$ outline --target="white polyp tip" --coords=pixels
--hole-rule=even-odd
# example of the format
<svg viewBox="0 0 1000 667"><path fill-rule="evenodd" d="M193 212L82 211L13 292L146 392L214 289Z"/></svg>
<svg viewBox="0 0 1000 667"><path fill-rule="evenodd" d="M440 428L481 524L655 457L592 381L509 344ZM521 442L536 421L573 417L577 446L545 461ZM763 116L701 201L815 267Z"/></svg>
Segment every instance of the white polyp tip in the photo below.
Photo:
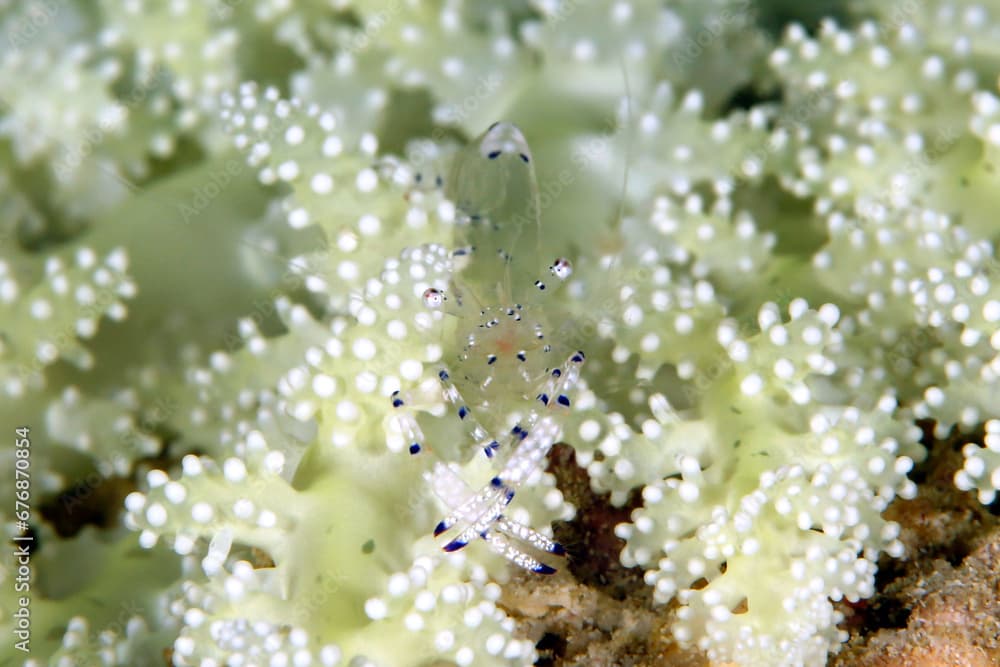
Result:
<svg viewBox="0 0 1000 667"><path fill-rule="evenodd" d="M388 614L388 608L385 602L378 598L370 598L365 603L364 607L366 615L373 620L380 620L385 618Z"/></svg>

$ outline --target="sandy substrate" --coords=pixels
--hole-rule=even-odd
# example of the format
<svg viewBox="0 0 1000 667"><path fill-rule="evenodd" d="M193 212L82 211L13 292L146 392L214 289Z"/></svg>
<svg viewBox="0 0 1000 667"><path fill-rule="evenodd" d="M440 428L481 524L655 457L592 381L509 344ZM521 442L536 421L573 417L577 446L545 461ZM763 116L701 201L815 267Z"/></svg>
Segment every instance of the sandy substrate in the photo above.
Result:
<svg viewBox="0 0 1000 667"><path fill-rule="evenodd" d="M858 604L839 604L850 639L840 652L829 659L829 667L996 667L1000 662L1000 501L989 507L980 506L973 494L958 491L951 482L955 471L962 465L961 446L977 434L957 435L946 441L930 442L929 458L914 472L920 490L916 499L893 503L886 517L900 523L907 552L905 558L880 560L876 596ZM642 666L699 667L710 664L695 650L678 647L671 638L672 607L654 609L640 570L623 568L617 559L623 543L612 534L615 524L627 520L633 505L616 509L590 491L586 473L575 465L571 448L557 445L551 456L550 469L557 477L560 489L578 508L576 520L556 526L556 537L568 547L569 559L563 570L549 578L518 574L506 589L500 604L521 623L521 632L536 642L542 667L638 667Z"/></svg>

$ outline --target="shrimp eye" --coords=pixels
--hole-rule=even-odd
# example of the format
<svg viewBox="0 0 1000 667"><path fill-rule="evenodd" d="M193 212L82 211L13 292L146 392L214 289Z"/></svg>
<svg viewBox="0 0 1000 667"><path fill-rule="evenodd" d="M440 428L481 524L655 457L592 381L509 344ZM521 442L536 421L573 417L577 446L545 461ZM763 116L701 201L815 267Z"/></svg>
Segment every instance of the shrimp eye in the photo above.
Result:
<svg viewBox="0 0 1000 667"><path fill-rule="evenodd" d="M568 259L560 257L555 260L553 264L549 268L551 273L557 278L561 280L565 280L571 275L573 270L571 262Z"/></svg>
<svg viewBox="0 0 1000 667"><path fill-rule="evenodd" d="M426 306L430 308L437 308L441 306L445 299L445 294L440 290L432 287L425 290L422 296L423 301Z"/></svg>

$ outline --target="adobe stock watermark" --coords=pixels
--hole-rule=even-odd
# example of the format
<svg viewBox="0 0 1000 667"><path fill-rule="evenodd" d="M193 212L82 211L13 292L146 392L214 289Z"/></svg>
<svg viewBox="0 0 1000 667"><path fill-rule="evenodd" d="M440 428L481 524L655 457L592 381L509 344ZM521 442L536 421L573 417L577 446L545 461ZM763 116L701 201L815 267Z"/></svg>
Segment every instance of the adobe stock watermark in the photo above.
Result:
<svg viewBox="0 0 1000 667"><path fill-rule="evenodd" d="M883 18L873 24L877 31L888 38L887 33L891 33L899 30L904 26L909 25L913 22L913 18L925 3L917 0L900 0L892 3L888 11L883 13Z"/></svg>
<svg viewBox="0 0 1000 667"><path fill-rule="evenodd" d="M109 637L124 638L135 632L129 632L130 623L144 623L144 615L146 610L133 600L129 600L121 603L118 607L118 611L106 626L99 629L90 627L86 646L94 647L103 646ZM98 655L93 655L93 660L82 664L76 663L78 667L98 667L104 663Z"/></svg>
<svg viewBox="0 0 1000 667"><path fill-rule="evenodd" d="M115 447L108 448L108 456L97 461L96 469L77 481L71 488L58 496L59 503L67 516L71 516L77 509L81 508L92 495L117 476L127 476L134 462L142 457L153 455L156 451L150 451L153 444L158 446L158 442L151 434L159 427L167 423L178 413L180 406L176 400L166 396L159 396L150 407L144 409L138 421L130 423L119 432Z"/></svg>
<svg viewBox="0 0 1000 667"><path fill-rule="evenodd" d="M435 125L429 136L412 141L407 145L405 165L387 157L379 167L383 178L393 178L396 169L405 170L407 166L413 170L414 190L427 191L445 186L448 175L444 173L444 168L452 154L447 146L449 139L461 131L457 127L478 110L486 98L490 97L501 86L503 79L498 73L494 72L478 79L477 84L473 92L457 103L436 114L436 120L439 124Z"/></svg>
<svg viewBox="0 0 1000 667"><path fill-rule="evenodd" d="M274 320L278 313L276 304L279 299L305 287L308 280L316 276L310 272L310 266L329 266L333 264L332 246L325 246L309 253L307 261L300 257L290 258L276 252L271 255L284 262L284 270L280 278L265 294L254 299L248 315L241 316L237 331L229 331L223 339L222 350L230 354L243 348L247 341L246 332L258 332L263 330L263 325ZM261 250L257 245L246 243L252 250Z"/></svg>
<svg viewBox="0 0 1000 667"><path fill-rule="evenodd" d="M614 116L605 119L597 133L588 136L581 142L573 145L570 155L570 166L563 166L554 175L538 180L538 206L537 215L540 216L561 198L566 191L576 183L582 173L591 169L594 164L611 162L612 140L627 128ZM527 219L522 212L510 217L504 224L521 228L536 224L536 219ZM621 196L626 196L622 191Z"/></svg>
<svg viewBox="0 0 1000 667"><path fill-rule="evenodd" d="M393 18L402 9L400 0L394 0L387 8L378 10L364 17L360 32L356 32L342 47L347 53L358 53L368 49L372 44L376 36L383 31Z"/></svg>
<svg viewBox="0 0 1000 667"><path fill-rule="evenodd" d="M255 147L267 147L276 138L284 135L298 120L294 111L300 109L296 101L278 100L275 104L277 112L269 115L266 127L259 135L253 138L249 154L239 158L230 158L212 170L202 182L196 186L186 200L174 202L182 224L188 224L199 216L249 167L258 168L260 160L255 155ZM223 115L227 120L231 118L230 114L240 114L239 101L230 99L224 102ZM269 149L260 156L265 159L271 155ZM226 104L232 104L231 108Z"/></svg>
<svg viewBox="0 0 1000 667"><path fill-rule="evenodd" d="M590 170L595 163L610 161L612 139L627 128L613 116L605 119L599 132L595 135L589 136L581 143L574 145L570 155L572 169L565 167L559 170L554 178L544 179L539 185L539 206L542 212L553 204L562 194L565 189L573 185L581 173ZM626 193L622 192L620 196L624 197Z"/></svg>
<svg viewBox="0 0 1000 667"><path fill-rule="evenodd" d="M218 168L209 173L206 179L196 187L188 200L175 202L175 208L184 224L188 224L203 213L246 168L244 161L230 158Z"/></svg>
<svg viewBox="0 0 1000 667"><path fill-rule="evenodd" d="M492 96L501 86L503 79L499 73L494 71L477 79L476 84L471 94L465 97L456 104L446 106L442 112L442 117L435 119L450 125L457 125L465 120L480 107L485 99ZM437 128L431 137L437 141L443 138L444 132L441 128Z"/></svg>
<svg viewBox="0 0 1000 667"><path fill-rule="evenodd" d="M929 144L918 151L911 153L900 169L896 170L891 176L887 187L870 196L860 197L855 207L855 212L858 216L856 223L883 221L889 211L901 204L909 202L914 188L923 189L921 181L925 179L940 157L954 147L962 135L956 128L948 126L938 131Z"/></svg>
<svg viewBox="0 0 1000 667"><path fill-rule="evenodd" d="M550 25L562 22L569 18L577 9L579 5L579 0L544 0L538 3L539 9L545 14L546 23Z"/></svg>
<svg viewBox="0 0 1000 667"><path fill-rule="evenodd" d="M296 596L294 605L292 609L291 620L294 626L305 626L313 619L322 614L342 590L344 585L351 580L345 573L336 568L336 564L334 562L330 570L326 570L322 581L302 590L302 595Z"/></svg>
<svg viewBox="0 0 1000 667"><path fill-rule="evenodd" d="M752 9L750 0L738 0L726 5L716 14L709 16L704 24L700 26L693 36L688 36L684 39L679 48L673 51L672 59L677 66L689 66L704 54L705 50L726 34L728 28L737 24L742 25L752 22Z"/></svg>
<svg viewBox="0 0 1000 667"><path fill-rule="evenodd" d="M19 533L12 537L14 548L12 554L12 567L8 572L8 578L12 574L13 583L12 588L16 595L13 599L17 608L11 614L16 649L25 653L30 653L31 631L31 590L33 582L31 564L34 536L30 530L32 518L31 459L32 443L31 428L25 425L15 427L13 434L14 460L13 458L14 496L13 515L16 519L14 526Z"/></svg>
<svg viewBox="0 0 1000 667"><path fill-rule="evenodd" d="M10 21L7 25L7 44L15 50L19 50L38 40L42 32L48 28L65 4L65 0L34 0L22 6L22 15L15 20Z"/></svg>
<svg viewBox="0 0 1000 667"><path fill-rule="evenodd" d="M40 380L45 369L59 358L61 351L69 349L76 345L78 340L84 338L79 331L80 322L95 323L106 315L114 319L119 319L117 308L125 296L120 291L121 285L112 284L111 286L93 292L91 300L80 309L77 317L36 343L36 350L29 360L18 364L12 376L16 376L24 388Z"/></svg>
<svg viewBox="0 0 1000 667"><path fill-rule="evenodd" d="M120 99L114 102L100 114L96 125L87 129L80 140L71 146L63 145L60 157L53 165L53 172L60 181L68 181L73 173L80 167L83 162L109 135L114 134L124 128L130 111L147 99L152 92L160 88L160 84L169 85L170 72L162 65L157 63L149 79Z"/></svg>
<svg viewBox="0 0 1000 667"><path fill-rule="evenodd" d="M807 94L791 103L777 120L775 129L790 133L797 128L805 127L818 114L829 108L836 96L828 89L818 88L810 90ZM745 153L736 167L734 176L737 181L744 182L758 178L763 174L765 165L771 155L780 151L786 144L787 137L776 131L771 131L765 144Z"/></svg>

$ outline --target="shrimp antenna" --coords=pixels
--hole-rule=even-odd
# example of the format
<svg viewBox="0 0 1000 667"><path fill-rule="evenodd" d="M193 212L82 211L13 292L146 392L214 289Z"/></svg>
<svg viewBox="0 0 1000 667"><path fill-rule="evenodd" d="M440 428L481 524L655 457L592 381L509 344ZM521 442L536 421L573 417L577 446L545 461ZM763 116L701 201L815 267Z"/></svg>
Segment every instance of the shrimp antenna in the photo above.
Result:
<svg viewBox="0 0 1000 667"><path fill-rule="evenodd" d="M529 196L530 218L534 218L526 221L516 221L516 232L510 244L512 252L517 246L517 241L522 233L521 228L522 224L535 224L535 231L536 247L535 251L536 263L540 262L542 255L542 233L540 195L534 161L534 156L528 153L529 158L526 164L529 174ZM512 302L513 288L511 273L512 260L509 256L505 261L503 292L504 300Z"/></svg>
<svg viewBox="0 0 1000 667"><path fill-rule="evenodd" d="M632 154L634 137L634 129L632 121L632 96L629 76L624 54L619 53L619 59L622 70L625 93L626 152L619 209L617 218L620 225L624 215L630 172L630 162Z"/></svg>
<svg viewBox="0 0 1000 667"><path fill-rule="evenodd" d="M634 138L634 126L632 122L632 95L629 76L624 54L619 53L619 60L622 72L625 92L625 119L624 117L626 135L625 158L625 165L623 171L621 191L618 212L616 218L616 222L619 226L624 218L630 173ZM621 259L619 258L613 261L609 269Z"/></svg>

